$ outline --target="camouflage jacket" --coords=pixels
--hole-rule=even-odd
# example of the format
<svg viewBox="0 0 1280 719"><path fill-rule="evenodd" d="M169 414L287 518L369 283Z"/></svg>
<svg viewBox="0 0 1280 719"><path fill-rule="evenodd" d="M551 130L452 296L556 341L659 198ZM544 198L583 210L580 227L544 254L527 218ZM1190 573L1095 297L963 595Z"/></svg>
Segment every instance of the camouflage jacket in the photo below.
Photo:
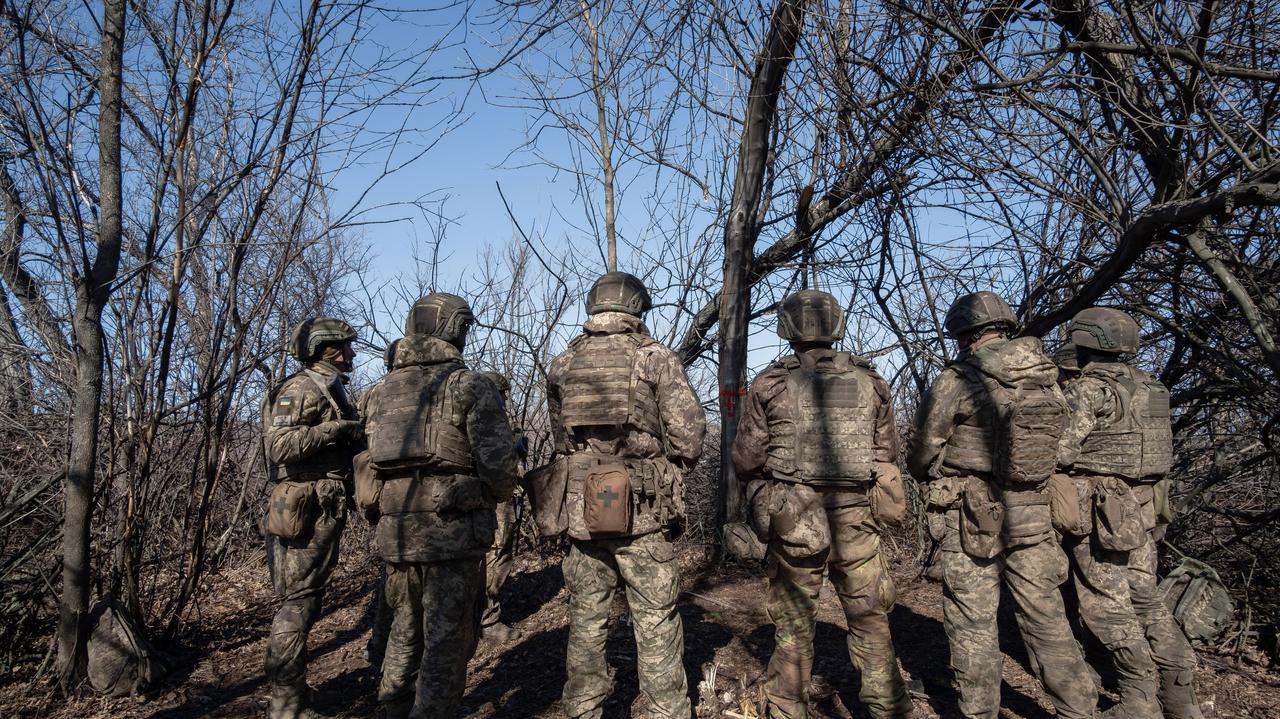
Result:
<svg viewBox="0 0 1280 719"><path fill-rule="evenodd" d="M1069 467L1076 461L1085 440L1096 428L1104 428L1120 420L1121 404L1111 386L1104 380L1097 377L1083 376L1068 383L1064 391L1070 412L1068 423L1059 444L1059 466Z"/></svg>
<svg viewBox="0 0 1280 719"><path fill-rule="evenodd" d="M776 361L760 373L752 383L743 407L732 452L733 465L740 481L747 482L762 478L770 444L770 425L791 420L794 406L787 389L787 370ZM899 439L894 418L889 384L873 369L868 369L880 403L876 413L875 431L872 443L874 454L870 461L895 464L899 449ZM840 500L847 492L825 490L827 502ZM808 350L810 355L823 356L832 355L836 351L829 349Z"/></svg>
<svg viewBox="0 0 1280 719"><path fill-rule="evenodd" d="M388 511L386 505L376 529L376 544L383 559L392 562L430 562L483 556L493 542L496 523L493 505L510 499L516 480L516 453L511 439L512 433L497 389L491 381L470 370L461 370L457 380L449 385L471 447L475 478L447 478L458 481L460 506L451 506L452 496L448 493L433 509L406 507L401 511ZM460 361L462 355L456 347L438 338L424 335L409 335L400 342L395 359L395 367ZM379 413L379 396L386 387L379 385L369 390L366 406L371 420ZM393 489L392 482L436 482L436 479L388 478L383 490L384 505ZM438 487L410 487L410 495L430 496ZM479 484L481 497L462 487L475 487Z"/></svg>
<svg viewBox="0 0 1280 719"><path fill-rule="evenodd" d="M548 404L556 451L563 454L570 454L584 446L595 452L630 458L664 458L686 471L694 466L702 453L706 427L705 414L677 356L669 349L657 343L640 348L634 369L638 380L647 383L653 390L667 438L665 449L661 438L641 431L604 427L580 430L579 444L565 434L561 418L561 383L573 362L574 352L570 349L554 359L548 372ZM583 327L586 334L649 333L641 319L621 312L602 312L590 317Z"/></svg>
<svg viewBox="0 0 1280 719"><path fill-rule="evenodd" d="M287 378L272 396L264 441L268 461L275 465L277 479L306 480L325 478L348 480L351 475L351 459L364 448L361 443L340 438L337 420L356 420L358 416L355 406L344 389L348 378L326 362L318 362Z"/></svg>
<svg viewBox="0 0 1280 719"><path fill-rule="evenodd" d="M996 351L1008 342L1003 339L993 339L974 349L962 351L955 361L943 370L923 398L917 410L912 437L908 447L907 462L910 473L917 481L927 482L946 476L956 476L958 472L945 466L942 460L948 442L957 426L974 418L977 423L989 426L994 420L984 387L966 378L955 365L965 360L971 351L975 353Z"/></svg>

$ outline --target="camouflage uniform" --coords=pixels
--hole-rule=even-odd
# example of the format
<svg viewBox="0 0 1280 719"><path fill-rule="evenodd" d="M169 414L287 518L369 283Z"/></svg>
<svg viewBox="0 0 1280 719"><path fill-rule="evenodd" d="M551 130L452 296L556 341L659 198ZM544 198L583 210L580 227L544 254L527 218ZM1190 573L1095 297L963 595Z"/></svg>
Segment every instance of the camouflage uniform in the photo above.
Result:
<svg viewBox="0 0 1280 719"><path fill-rule="evenodd" d="M1083 621L1113 654L1121 685L1124 706L1135 705L1128 715L1139 717L1163 715L1172 719L1193 719L1201 716L1193 685L1196 655L1157 591L1157 547L1153 532L1157 528L1151 479L1134 479L1088 471L1085 467L1073 467L1070 474L1078 481L1090 484L1089 497L1099 492L1134 502L1144 531L1140 546L1128 552L1107 550L1100 546L1095 532L1065 541L1075 560L1075 580ZM1082 377L1072 382L1065 393L1072 410L1071 421L1061 441L1060 462L1065 468L1080 463L1081 451L1091 434L1104 432L1121 422L1123 412L1121 399L1113 387L1114 379L1135 372L1119 362L1092 362L1085 367Z"/></svg>
<svg viewBox="0 0 1280 719"><path fill-rule="evenodd" d="M318 617L324 592L338 559L340 536L345 525L352 456L362 449L350 428L358 416L343 387L348 378L327 362L317 362L287 379L273 395L265 441L268 460L275 465L277 479L313 483L318 508L313 514L309 529L293 540L267 535L267 559L274 591L282 602L274 617L267 645L266 674L272 689L272 716L281 719L308 715L309 690L306 683L306 644L310 629Z"/></svg>
<svg viewBox="0 0 1280 719"><path fill-rule="evenodd" d="M601 717L610 682L605 650L609 609L620 579L625 588L636 640L640 690L649 700L650 716L687 718L692 714L683 664L683 627L675 607L678 595L678 566L669 530L678 527L684 519L683 476L702 454L706 417L675 353L651 339L640 317L614 310L593 313L585 324L584 333L553 361L548 373L548 404L557 452L573 458L623 461L635 469L648 468L654 475L654 494L638 495L632 532L627 536L593 539L584 527L582 488L571 484L567 498L571 547L563 566L566 585L570 592L570 626L566 663L568 677L563 693L563 706L569 717ZM633 361L630 367L613 367L630 373L630 386L652 396L662 431L654 432L628 423L594 426L575 424L574 418L584 412L583 403L608 403L606 392L582 393L575 372L575 357L607 362L627 357L629 351L600 353L599 346L626 343Z"/></svg>
<svg viewBox="0 0 1280 719"><path fill-rule="evenodd" d="M493 383L464 368L459 348L437 336L409 334L400 342L394 362L396 370L417 367L439 387L422 404L393 395L391 376L369 394L367 422L371 451L383 484L375 543L388 568L384 594L393 616L384 658L378 695L388 717L449 717L457 715L465 688L466 666L476 647L484 598L484 555L492 543L495 529L494 506L510 496L515 480L515 455L509 438L512 434ZM443 457L443 442L467 449L452 472L438 466L380 461L378 447L397 444L393 423L403 423L406 410L432 427L429 451ZM380 433L390 439L380 445Z"/></svg>
<svg viewBox="0 0 1280 719"><path fill-rule="evenodd" d="M494 542L485 556L486 578L485 585L486 603L481 622L486 634L497 639L510 639L512 630L504 624L500 626L501 612L500 593L513 568L518 528L516 510L517 496L499 504L496 509L496 528ZM510 382L497 372L484 372L484 376L493 381L499 391L505 412L508 407L510 396ZM524 435L518 430L513 430L513 443L518 457L523 462L527 454ZM496 635L493 630L501 630ZM517 485L517 494L521 491Z"/></svg>
<svg viewBox="0 0 1280 719"><path fill-rule="evenodd" d="M830 545L812 553L824 541L802 540L807 549L795 552L776 535L768 538L767 569L769 580L768 614L775 625L776 647L769 663L764 690L769 704L769 716L784 719L802 719L808 716L808 685L813 663L817 607L824 571L828 571L847 618L849 655L862 677L860 698L873 718L910 716L912 709L892 646L888 614L895 600L895 589L880 552L880 531L868 501L869 474L855 481L816 486L808 521L828 529ZM771 454L798 454L778 428L796 428L795 403L788 389L789 359L766 368L752 383L733 448L732 460L740 481L747 481L754 513L758 504L796 502L796 493L810 488L778 470ZM870 396L861 398L870 409L865 438L841 442L841 447L860 446L858 462L893 464L899 451L888 384L859 358L850 358ZM805 361L818 366L850 357L827 348L804 351ZM766 474L771 481L767 486L760 478Z"/></svg>
<svg viewBox="0 0 1280 719"><path fill-rule="evenodd" d="M985 387L966 376L957 364L970 356L999 351L1009 341L998 337L963 351L956 363L947 366L929 390L918 411L908 461L913 477L928 484L929 531L941 541L944 582L944 624L951 650L951 663L960 697L960 711L965 717L994 718L999 712L1002 663L997 634L997 611L1002 580L1014 597L1019 628L1042 681L1061 718L1078 719L1093 716L1097 693L1067 620L1059 587L1067 578L1068 562L1050 527L1047 497L1041 489L998 488L989 472L976 471L964 465L984 459L989 467L992 448L981 439L995 421ZM1007 520L1017 513L1020 526L1012 533L1009 521L1001 531L1004 548L987 559L971 556L962 543L962 506L970 499L1008 507Z"/></svg>

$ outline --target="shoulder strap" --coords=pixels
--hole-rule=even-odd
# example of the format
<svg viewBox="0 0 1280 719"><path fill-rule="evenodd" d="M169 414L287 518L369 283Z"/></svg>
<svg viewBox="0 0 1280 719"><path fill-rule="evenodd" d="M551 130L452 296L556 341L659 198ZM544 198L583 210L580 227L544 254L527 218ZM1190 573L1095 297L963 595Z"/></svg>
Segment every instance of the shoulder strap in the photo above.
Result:
<svg viewBox="0 0 1280 719"><path fill-rule="evenodd" d="M345 419L346 415L342 407L335 399L329 387L329 380L319 373L309 369L304 369L303 372L317 387L338 416Z"/></svg>

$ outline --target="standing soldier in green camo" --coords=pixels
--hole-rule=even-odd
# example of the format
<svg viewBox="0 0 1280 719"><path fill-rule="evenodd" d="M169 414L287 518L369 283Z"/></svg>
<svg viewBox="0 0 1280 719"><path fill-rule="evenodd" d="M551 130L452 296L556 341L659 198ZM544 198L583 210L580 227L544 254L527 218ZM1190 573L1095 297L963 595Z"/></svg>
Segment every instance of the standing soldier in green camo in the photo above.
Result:
<svg viewBox="0 0 1280 719"><path fill-rule="evenodd" d="M1087 519L1081 536L1068 537L1066 543L1075 561L1075 579L1083 620L1112 653L1121 681L1122 702L1110 714L1126 718L1198 719L1202 716L1193 686L1195 654L1158 593L1156 575L1157 493L1169 491L1166 477L1173 459L1168 390L1154 377L1122 360L1138 350L1139 329L1133 318L1116 309L1094 307L1078 313L1071 323L1071 342L1076 346L1082 374L1065 392L1073 414L1061 441L1059 461L1092 502L1080 510Z"/></svg>
<svg viewBox="0 0 1280 719"><path fill-rule="evenodd" d="M836 299L825 292L805 290L785 298L779 308L778 335L789 341L794 353L770 365L752 383L731 456L739 479L745 482L752 523L761 541L767 543L768 613L775 625L776 646L768 667L764 689L771 719L803 719L808 716L808 686L814 659L813 644L819 595L826 569L847 617L849 656L861 675L860 699L874 719L911 716L912 708L892 645L888 615L896 594L880 550L880 529L873 509L872 488L879 484L896 497L899 513L905 509L897 460L898 440L888 383L863 358L832 348L844 336L844 315Z"/></svg>
<svg viewBox="0 0 1280 719"><path fill-rule="evenodd" d="M321 601L338 557L340 536L345 525L349 484L352 478L352 457L363 449L364 435L355 407L344 389L355 355L352 345L357 333L349 323L327 316L302 321L294 330L290 343L290 354L304 366L268 395L264 418L264 450L275 485L265 521L268 563L273 587L281 603L273 619L267 646L266 674L270 689L269 718L274 719L303 719L320 716L309 708L310 690L306 682L308 634L319 614Z"/></svg>
<svg viewBox="0 0 1280 719"><path fill-rule="evenodd" d="M497 389L489 380L467 369L460 355L474 317L463 298L437 291L417 301L409 312L404 337L397 346L393 371L369 394L367 426L371 463L382 483L375 543L388 568L384 595L393 615L383 662L379 696L386 718L444 718L457 716L465 688L467 663L476 648L484 599L484 555L493 542L496 522L493 508L510 497L515 481L516 462L508 423Z"/></svg>
<svg viewBox="0 0 1280 719"><path fill-rule="evenodd" d="M650 717L688 719L692 714L683 664L683 628L675 606L679 591L677 558L671 539L684 523L683 479L702 454L706 417L677 356L650 336L642 318L651 305L648 291L636 276L613 271L599 278L586 297L588 317L582 334L552 362L548 374L548 402L555 447L567 472L566 504L571 548L562 568L569 593L570 626L566 660L567 678L562 699L568 717L599 719L611 685L605 651L609 614L620 580L625 589L635 634L640 690L648 700Z"/></svg>
<svg viewBox="0 0 1280 719"><path fill-rule="evenodd" d="M1081 719L1092 717L1098 696L1067 620L1059 587L1067 578L1068 562L1051 526L1049 496L1043 484L1052 473L1067 407L1056 384L1057 370L1036 338L1007 339L1017 320L1008 305L994 293L980 292L958 298L946 315L945 328L959 346L959 356L942 371L919 407L907 462L915 479L928 484L927 506L930 534L941 542L944 586L944 622L963 717L994 719L1000 711L1001 661L997 632L997 612L1002 581L1014 597L1019 628L1059 717ZM1016 468L1035 466L1037 481L1013 481ZM1033 409L1045 412L1036 422ZM1028 429L1038 424L1053 431Z"/></svg>
<svg viewBox="0 0 1280 719"><path fill-rule="evenodd" d="M519 633L500 621L501 615L500 593L502 587L512 571L518 530L516 508L521 490L517 484L515 497L499 504L496 510L497 525L494 542L485 558L486 572L486 606L482 616L482 640L502 645L519 638ZM482 372L499 390L505 412L509 411L511 384L505 376L495 371ZM513 444L519 460L523 462L527 456L527 441L519 429L513 429Z"/></svg>

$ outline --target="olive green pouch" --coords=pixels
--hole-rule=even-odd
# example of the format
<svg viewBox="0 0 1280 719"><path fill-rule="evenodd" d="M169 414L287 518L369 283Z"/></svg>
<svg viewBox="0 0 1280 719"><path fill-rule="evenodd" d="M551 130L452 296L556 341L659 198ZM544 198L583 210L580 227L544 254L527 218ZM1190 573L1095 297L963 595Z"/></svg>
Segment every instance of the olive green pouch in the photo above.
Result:
<svg viewBox="0 0 1280 719"><path fill-rule="evenodd" d="M308 532L317 507L313 482L280 481L275 487L270 497L264 527L266 533L286 540L298 539Z"/></svg>
<svg viewBox="0 0 1280 719"><path fill-rule="evenodd" d="M972 479L964 490L960 523L961 545L966 554L979 559L988 559L999 555L1004 549L1002 534L1005 511L1004 505L991 497L991 492L987 483L977 479Z"/></svg>

